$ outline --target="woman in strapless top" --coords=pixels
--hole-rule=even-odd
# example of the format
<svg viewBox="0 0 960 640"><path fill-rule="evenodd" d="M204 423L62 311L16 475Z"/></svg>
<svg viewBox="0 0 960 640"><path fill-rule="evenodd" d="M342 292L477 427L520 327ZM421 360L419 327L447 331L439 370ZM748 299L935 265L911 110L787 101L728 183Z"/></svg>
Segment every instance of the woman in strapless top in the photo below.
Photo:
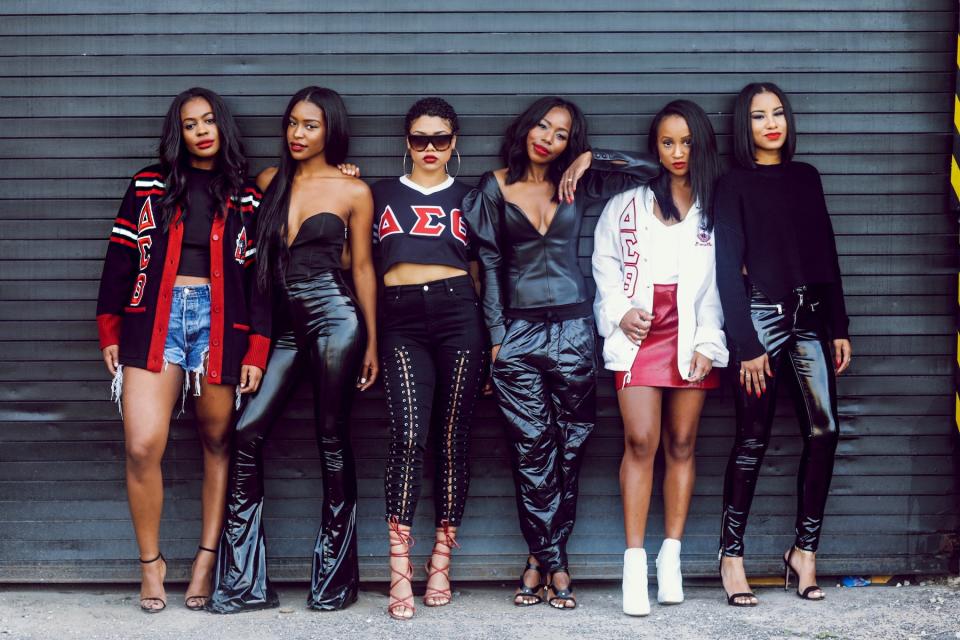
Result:
<svg viewBox="0 0 960 640"><path fill-rule="evenodd" d="M257 180L265 194L258 235L258 281L273 290L276 307L275 341L260 391L246 406L238 422L229 489L227 521L220 548L215 590L207 609L222 613L279 606L279 599L267 576L262 512L263 500L262 450L265 440L300 379L306 374L312 384L316 435L321 456L323 492L322 522L314 550L308 607L324 610L342 609L356 600L359 577L356 532L357 482L347 426L354 387L364 390L373 384L378 372L375 321L376 282L371 257L372 196L368 187L358 179L343 175L336 167L346 156L349 138L346 110L339 95L328 89L307 86L291 98L283 118L286 147L278 167L265 170ZM355 295L344 283L341 268L341 254L349 237Z"/></svg>

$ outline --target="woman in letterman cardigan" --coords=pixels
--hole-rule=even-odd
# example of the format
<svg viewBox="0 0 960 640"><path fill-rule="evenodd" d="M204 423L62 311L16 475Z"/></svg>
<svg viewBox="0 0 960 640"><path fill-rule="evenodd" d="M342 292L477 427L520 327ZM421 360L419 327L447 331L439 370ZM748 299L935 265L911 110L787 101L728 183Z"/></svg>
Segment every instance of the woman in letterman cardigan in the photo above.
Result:
<svg viewBox="0 0 960 640"><path fill-rule="evenodd" d="M159 148L160 162L136 173L127 189L111 232L98 294L97 323L104 362L114 379L113 389L124 423L127 490L142 570L140 606L147 613L157 613L167 606L163 583L167 566L158 546L163 497L161 463L175 406L192 388L203 455L202 530L185 601L187 608L201 610L210 592L215 553L223 520L233 409L241 394L257 390L270 348L270 304L254 284L254 215L262 196L246 178L246 162L238 129L222 98L208 89L192 88L176 96L166 113Z"/></svg>

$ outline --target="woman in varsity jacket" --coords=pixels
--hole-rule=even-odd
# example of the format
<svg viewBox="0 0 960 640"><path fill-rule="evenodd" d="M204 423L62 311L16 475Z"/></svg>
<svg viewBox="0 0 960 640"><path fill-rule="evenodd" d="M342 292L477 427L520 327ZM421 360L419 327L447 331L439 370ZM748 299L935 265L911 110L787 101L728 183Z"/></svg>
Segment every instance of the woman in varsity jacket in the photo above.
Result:
<svg viewBox="0 0 960 640"><path fill-rule="evenodd" d="M435 534L431 557L426 567L427 581L423 602L427 606L444 606L451 601L449 568L468 490L469 475L467 453L470 421L479 390L485 362L485 329L470 268L469 238L460 202L471 189L453 178L459 169L459 153L451 166L459 124L456 112L446 101L435 97L418 100L405 117L406 147L411 159L411 173L377 182L372 188L378 225L374 235L379 247L379 262L383 285L379 318L381 367L391 420L390 450L385 477L386 515L388 524L392 575L388 613L397 620L413 616L412 567L409 559L410 533L422 483L424 450L433 425L437 444L434 495Z"/></svg>
<svg viewBox="0 0 960 640"><path fill-rule="evenodd" d="M664 171L649 185L621 193L608 202L597 224L592 264L597 290L594 308L599 333L604 337L603 355L606 369L614 371L617 396L624 424L625 446L620 472L626 543L623 576L623 611L629 615L647 615L650 611L647 589L647 560L643 544L652 492L654 459L662 439L664 447L664 539L657 557L658 602L672 605L683 601L679 550L695 480L694 447L706 390L720 385L716 367L725 367L728 360L716 274L711 203L713 188L721 170L714 132L705 112L691 101L679 100L667 104L653 119L648 136L648 150L657 154Z"/></svg>
<svg viewBox="0 0 960 640"><path fill-rule="evenodd" d="M202 530L184 605L193 610L202 609L210 592L216 549L224 514L232 414L239 395L257 390L270 347L270 305L255 286L252 266L256 254L254 216L261 197L256 187L246 181L246 161L238 129L222 98L211 91L195 87L176 96L166 113L159 148L160 162L137 172L129 185L113 225L98 293L97 322L104 362L114 378L112 390L122 412L125 441L127 490L142 570L140 606L146 613L157 613L166 607L164 584L166 562L159 548L159 530L163 499L161 460L166 446L173 409L192 391L203 452Z"/></svg>

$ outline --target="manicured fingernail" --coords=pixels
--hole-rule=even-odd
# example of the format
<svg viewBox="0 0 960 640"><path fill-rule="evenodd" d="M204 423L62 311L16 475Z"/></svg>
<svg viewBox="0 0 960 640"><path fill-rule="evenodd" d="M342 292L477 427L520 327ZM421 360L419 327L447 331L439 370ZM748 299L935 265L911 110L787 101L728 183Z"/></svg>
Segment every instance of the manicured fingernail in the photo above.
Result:
<svg viewBox="0 0 960 640"><path fill-rule="evenodd" d="M366 383L366 378L361 378L360 380L361 384Z"/></svg>

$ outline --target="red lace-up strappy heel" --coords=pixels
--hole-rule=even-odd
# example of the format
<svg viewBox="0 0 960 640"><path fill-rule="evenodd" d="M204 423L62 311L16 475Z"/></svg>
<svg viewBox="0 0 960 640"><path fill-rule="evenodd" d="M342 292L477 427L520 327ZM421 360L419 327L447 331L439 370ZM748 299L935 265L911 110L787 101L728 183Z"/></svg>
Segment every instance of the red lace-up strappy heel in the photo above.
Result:
<svg viewBox="0 0 960 640"><path fill-rule="evenodd" d="M427 585L423 600L425 606L436 607L448 605L452 600L452 586L449 573L453 549L461 549L450 529L448 520L443 520L441 523L444 540L435 542L431 558L427 561L425 568L427 575ZM432 577L439 574L446 578L448 586L444 589L437 589L429 586L429 582ZM447 558L447 563L445 567L438 568L433 566L432 559L433 554ZM438 548L438 544L447 547L447 551Z"/></svg>
<svg viewBox="0 0 960 640"><path fill-rule="evenodd" d="M412 618L415 612L414 595L403 598L397 598L394 594L395 587L405 581L412 587L413 567L409 557L410 550L414 544L414 539L409 533L401 530L399 520L394 515L388 522L390 533L390 558L404 558L407 562L407 570L403 572L394 569L392 563L390 567L391 573L389 600L387 611L390 616L397 620L408 620ZM409 611L409 615L400 612L401 608Z"/></svg>

